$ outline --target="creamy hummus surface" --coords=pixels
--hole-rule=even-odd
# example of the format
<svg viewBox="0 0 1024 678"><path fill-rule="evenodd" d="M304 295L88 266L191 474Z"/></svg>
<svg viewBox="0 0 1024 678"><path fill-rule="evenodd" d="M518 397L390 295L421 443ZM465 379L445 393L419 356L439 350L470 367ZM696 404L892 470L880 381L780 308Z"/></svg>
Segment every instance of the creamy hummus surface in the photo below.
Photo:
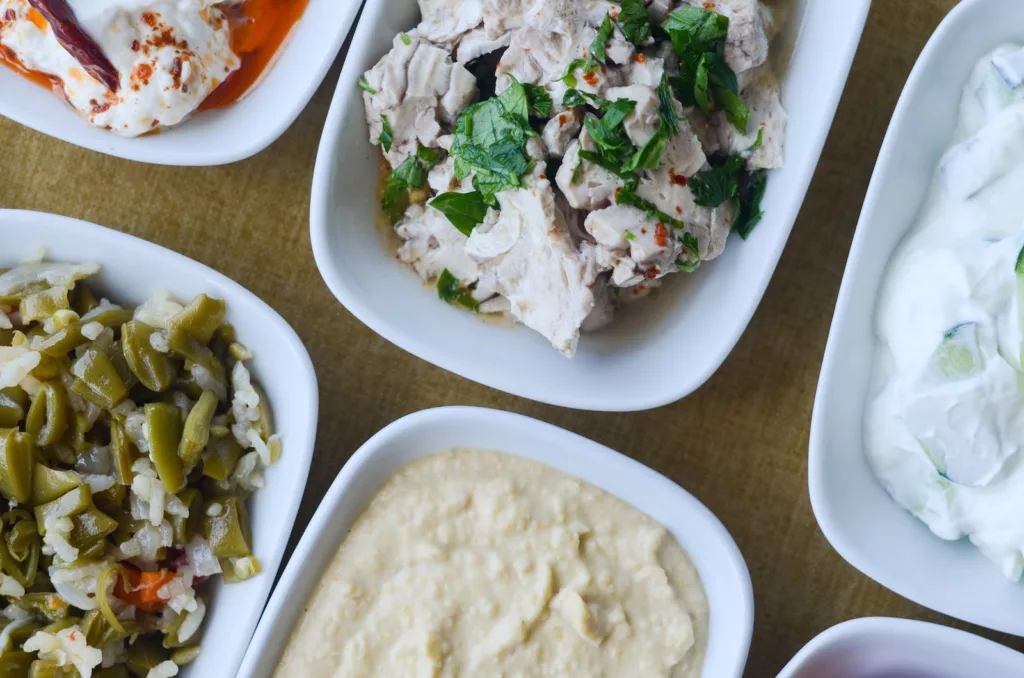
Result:
<svg viewBox="0 0 1024 678"><path fill-rule="evenodd" d="M653 519L599 489L533 461L493 452L455 450L422 458L400 469L380 490L342 544L313 593L291 637L275 677L302 676L310 678L548 676L697 678L700 674L707 640L708 606L698 574L680 545Z"/></svg>

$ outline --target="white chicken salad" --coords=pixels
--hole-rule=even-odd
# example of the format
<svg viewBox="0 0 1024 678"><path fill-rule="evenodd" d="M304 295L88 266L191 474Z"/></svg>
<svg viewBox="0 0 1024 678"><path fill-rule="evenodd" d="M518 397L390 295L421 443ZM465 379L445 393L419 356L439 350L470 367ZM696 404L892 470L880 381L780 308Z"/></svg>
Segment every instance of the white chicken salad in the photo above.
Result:
<svg viewBox="0 0 1024 678"><path fill-rule="evenodd" d="M372 144L379 145L391 170L383 183L381 203L399 238L398 257L436 287L440 298L479 313L506 314L541 334L566 356L574 355L581 331L595 331L611 322L617 306L645 296L672 272L691 272L722 253L732 230L745 238L759 221L768 170L782 167L786 116L767 57L774 26L770 10L757 0L610 2L603 0L419 0L423 21L414 29L396 36L392 49L360 79Z"/></svg>

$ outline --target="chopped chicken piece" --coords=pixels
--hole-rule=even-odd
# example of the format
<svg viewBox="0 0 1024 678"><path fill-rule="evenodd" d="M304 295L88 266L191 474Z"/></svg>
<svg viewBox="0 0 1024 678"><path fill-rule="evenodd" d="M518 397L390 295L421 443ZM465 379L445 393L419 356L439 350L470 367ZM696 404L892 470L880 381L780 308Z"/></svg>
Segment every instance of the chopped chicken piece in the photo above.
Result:
<svg viewBox="0 0 1024 678"><path fill-rule="evenodd" d="M641 197L653 203L662 211L683 221L686 226L686 231L691 233L697 238L700 257L706 261L718 257L724 250L735 216L736 207L734 201L729 201L714 209L699 206L694 203L692 192L689 186L675 182L663 167L641 182L636 193Z"/></svg>
<svg viewBox="0 0 1024 678"><path fill-rule="evenodd" d="M553 157L560 158L564 156L569 145L578 135L582 126L582 111L578 108L572 108L556 115L545 124L541 136L548 154Z"/></svg>
<svg viewBox="0 0 1024 678"><path fill-rule="evenodd" d="M477 28L466 34L459 43L456 54L456 62L465 64L479 57L509 46L512 38L512 33L508 32L494 38L483 28Z"/></svg>
<svg viewBox="0 0 1024 678"><path fill-rule="evenodd" d="M663 76L666 70L666 63L664 59L652 56L645 56L641 61L635 61L629 65L625 81L634 85L643 85L655 90L659 87Z"/></svg>
<svg viewBox="0 0 1024 678"><path fill-rule="evenodd" d="M581 332L593 332L608 326L614 318L615 310L615 294L610 283L610 278L608 274L600 274L592 288L595 300L594 308L581 325ZM595 247L589 243L585 243L585 247Z"/></svg>
<svg viewBox="0 0 1024 678"><path fill-rule="evenodd" d="M647 10L652 20L660 24L666 20L670 11L674 8L675 3L674 0L649 0Z"/></svg>
<svg viewBox="0 0 1024 678"><path fill-rule="evenodd" d="M636 48L630 41L626 39L620 28L616 25L612 36L606 46L606 58L612 63L618 65L626 65L632 60L636 52Z"/></svg>
<svg viewBox="0 0 1024 678"><path fill-rule="evenodd" d="M627 205L615 205L589 214L586 219L585 227L597 243L598 263L603 267L613 268L611 282L618 287L628 287L675 272L675 262L682 251L682 247L671 227L648 215L642 210Z"/></svg>
<svg viewBox="0 0 1024 678"><path fill-rule="evenodd" d="M562 215L557 208L551 184L540 176L538 168L526 178L528 188L504 191L497 194L501 209L497 217L477 226L466 245L466 252L479 262L482 284L490 286L509 300L513 316L551 341L552 345L568 357L574 354L579 337L580 327L596 305L592 288L599 272L591 249L576 250Z"/></svg>
<svg viewBox="0 0 1024 678"><path fill-rule="evenodd" d="M769 68L763 67L750 72L740 92L741 97L751 111L746 135L742 135L721 112L715 114L713 124L718 128L722 151L729 154L746 152L756 141L759 130L763 129L761 146L748 156L747 165L751 170L781 168L784 164L783 150L787 115L780 101L777 79Z"/></svg>
<svg viewBox="0 0 1024 678"><path fill-rule="evenodd" d="M594 210L609 206L617 189L622 185L621 179L611 172L596 164L580 158L579 150L596 151L596 145L584 126L578 140L571 142L556 175L556 183L566 198L571 207L577 209ZM582 162L582 170L577 172Z"/></svg>
<svg viewBox="0 0 1024 678"><path fill-rule="evenodd" d="M455 177L454 164L454 157L450 156L431 169L428 175L428 185L432 191L439 194L449 192L467 192L473 190L469 176L461 182Z"/></svg>
<svg viewBox="0 0 1024 678"><path fill-rule="evenodd" d="M479 279L479 270L476 263L465 252L468 238L455 228L444 214L432 207L417 204L409 207L404 217L395 227L396 232L403 242L398 251L398 259L407 263L425 280L435 279L446 269L462 282L468 284Z"/></svg>
<svg viewBox="0 0 1024 678"><path fill-rule="evenodd" d="M514 34L509 47L503 56L497 70L500 89L507 85L508 79L499 76L512 75L520 82L544 86L552 97L556 110L560 110L564 94L570 88L561 80L572 60L584 57L611 5L603 0L544 0L535 5L525 15L525 25ZM621 74L615 69L601 67L587 75L581 68L576 71L578 90L602 96L607 87L621 85Z"/></svg>
<svg viewBox="0 0 1024 678"><path fill-rule="evenodd" d="M725 59L729 66L738 74L759 66L767 60L769 48L769 37L774 29L770 11L759 0L716 0L712 10L729 18L729 27L725 47ZM702 7L708 4L702 0L684 0L685 4Z"/></svg>
<svg viewBox="0 0 1024 678"><path fill-rule="evenodd" d="M450 46L456 44L462 36L483 23L484 4L483 0L419 0L419 4L422 20L416 30L420 35L431 42Z"/></svg>
<svg viewBox="0 0 1024 678"><path fill-rule="evenodd" d="M651 88L644 85L632 85L624 87L615 87L607 90L607 99L614 101L620 99L627 99L636 102L636 106L624 119L624 127L628 137L638 148L642 148L655 134L660 126L660 101L655 91Z"/></svg>
<svg viewBox="0 0 1024 678"><path fill-rule="evenodd" d="M387 116L393 136L391 151L384 153L392 167L397 166L421 144L427 147L438 147L442 123L451 127L461 110L474 101L477 95L476 79L461 64L453 64L447 52L426 42L414 32L408 35L409 45L400 36L395 37L393 49L364 75L375 93L364 92L364 102L370 130L370 142L378 146L383 127L383 116Z"/></svg>
<svg viewBox="0 0 1024 678"><path fill-rule="evenodd" d="M690 177L702 168L706 162L706 155L700 141L687 120L681 119L679 125L679 133L669 139L663 152L659 168L655 173L662 172L670 183L680 183L680 177Z"/></svg>

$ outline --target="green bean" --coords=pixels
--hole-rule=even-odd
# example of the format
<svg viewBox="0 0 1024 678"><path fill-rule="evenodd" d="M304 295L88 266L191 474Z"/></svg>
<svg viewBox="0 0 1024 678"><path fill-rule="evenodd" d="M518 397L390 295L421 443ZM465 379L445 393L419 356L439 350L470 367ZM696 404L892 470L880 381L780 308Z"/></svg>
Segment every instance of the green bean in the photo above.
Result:
<svg viewBox="0 0 1024 678"><path fill-rule="evenodd" d="M128 490L126 486L121 484L114 484L110 488L93 494L93 501L96 506L105 512L110 513L120 509L128 495Z"/></svg>
<svg viewBox="0 0 1024 678"><path fill-rule="evenodd" d="M258 559L253 556L245 556L247 557L225 559L221 561L223 571L223 575L224 582L228 584L239 583L247 580L261 573L262 567Z"/></svg>
<svg viewBox="0 0 1024 678"><path fill-rule="evenodd" d="M40 349L43 354L53 357L63 357L79 346L88 343L88 339L81 333L81 322L75 322L67 325L42 340L40 344Z"/></svg>
<svg viewBox="0 0 1024 678"><path fill-rule="evenodd" d="M55 660L50 660L36 659L31 666L26 678L81 678L80 673L71 665L63 666Z"/></svg>
<svg viewBox="0 0 1024 678"><path fill-rule="evenodd" d="M9 639L14 647L19 647L29 638L42 628L42 625L34 621L17 627L10 632Z"/></svg>
<svg viewBox="0 0 1024 678"><path fill-rule="evenodd" d="M184 487L185 477L181 460L178 456L178 448L181 440L182 426L179 410L173 405L166 403L148 403L144 408L146 419L146 434L150 447L150 454L160 478L168 492L174 493Z"/></svg>
<svg viewBox="0 0 1024 678"><path fill-rule="evenodd" d="M12 346L17 333L17 330L5 328L0 328L0 346L8 347Z"/></svg>
<svg viewBox="0 0 1024 678"><path fill-rule="evenodd" d="M199 655L202 649L197 645L193 645L193 646L178 648L173 651L170 658L172 662L179 666L183 666L192 663Z"/></svg>
<svg viewBox="0 0 1024 678"><path fill-rule="evenodd" d="M56 593L27 593L19 599L19 606L27 611L39 613L51 621L58 621L67 617L70 612L70 607L68 603Z"/></svg>
<svg viewBox="0 0 1024 678"><path fill-rule="evenodd" d="M4 678L18 678L29 675L30 667L35 660L36 656L34 653L28 653L20 650L4 649L0 656L0 675Z"/></svg>
<svg viewBox="0 0 1024 678"><path fill-rule="evenodd" d="M52 316L59 311L71 309L68 297L68 289L59 287L53 287L43 291L37 292L24 297L21 301L18 308L23 324L44 320Z"/></svg>
<svg viewBox="0 0 1024 678"><path fill-rule="evenodd" d="M33 377L41 381L55 380L60 377L63 368L65 364L61 359L51 356L45 353L40 353L40 361L30 373Z"/></svg>
<svg viewBox="0 0 1024 678"><path fill-rule="evenodd" d="M105 668L98 668L93 671L92 678L130 678L130 674L124 664L118 664Z"/></svg>
<svg viewBox="0 0 1024 678"><path fill-rule="evenodd" d="M106 536L112 533L118 526L117 521L100 511L93 506L72 517L73 526L68 541L73 546L81 551L88 551L91 546L104 541ZM105 543L101 545L105 547Z"/></svg>
<svg viewBox="0 0 1024 678"><path fill-rule="evenodd" d="M14 386L0 389L0 428L17 428L22 420L26 415L30 401L28 396L20 386Z"/></svg>
<svg viewBox="0 0 1024 678"><path fill-rule="evenodd" d="M178 493L177 497L184 503L188 510L188 517L173 516L171 522L174 533L174 544L187 544L202 530L203 498L198 489L186 488Z"/></svg>
<svg viewBox="0 0 1024 678"><path fill-rule="evenodd" d="M217 515L204 515L203 523L204 535L209 543L213 555L218 558L244 557L251 554L250 544L251 540L248 530L248 522L244 504L238 497L229 495L216 499L210 506L218 504L222 507Z"/></svg>
<svg viewBox="0 0 1024 678"><path fill-rule="evenodd" d="M34 438L37 445L42 446L53 445L60 441L68 427L68 399L62 386L54 382L44 382L32 400L25 423L27 433Z"/></svg>
<svg viewBox="0 0 1024 678"><path fill-rule="evenodd" d="M223 321L226 311L226 305L224 301L209 297L205 294L199 294L188 306L171 318L168 324L171 329L183 332L204 345L209 344L215 333Z"/></svg>
<svg viewBox="0 0 1024 678"><path fill-rule="evenodd" d="M253 355L249 349L240 343L234 342L228 346L228 355L238 361L245 361L253 359Z"/></svg>
<svg viewBox="0 0 1024 678"><path fill-rule="evenodd" d="M63 630L79 624L83 620L71 615L67 616L52 622L41 629L44 633L56 634Z"/></svg>
<svg viewBox="0 0 1024 678"><path fill-rule="evenodd" d="M197 632L183 642L178 639L179 629L192 613L183 611L169 624L164 628L164 635L162 643L163 647L167 649L180 648L191 646L195 646L200 640L200 636Z"/></svg>
<svg viewBox="0 0 1024 678"><path fill-rule="evenodd" d="M20 432L15 429L1 429L0 434L0 493L10 501L25 503L30 499L32 491L32 478L35 449L32 438L29 434Z"/></svg>
<svg viewBox="0 0 1024 678"><path fill-rule="evenodd" d="M121 342L117 340L112 346L110 353L108 355L114 367L125 386L130 391L140 382L129 366L124 354Z"/></svg>
<svg viewBox="0 0 1024 678"><path fill-rule="evenodd" d="M196 359L191 359L186 361L186 367L190 372L196 368L200 368L206 371L211 379L218 384L222 395L226 397L228 390L228 385L227 371L222 361L208 349L204 347L202 351L196 355Z"/></svg>
<svg viewBox="0 0 1024 678"><path fill-rule="evenodd" d="M41 541L34 519L29 512L20 509L4 514L0 519L7 530L0 541L0 568L6 574L14 578L25 588L31 587L36 582L41 546Z"/></svg>
<svg viewBox="0 0 1024 678"><path fill-rule="evenodd" d="M139 676L146 676L149 670L155 667L168 659L169 655L155 638L148 636L142 636L128 647L126 652L125 663L129 671Z"/></svg>
<svg viewBox="0 0 1024 678"><path fill-rule="evenodd" d="M77 282L70 293L69 297L72 310L82 316L100 305L100 303L93 294L90 288L85 283Z"/></svg>
<svg viewBox="0 0 1024 678"><path fill-rule="evenodd" d="M115 476L122 485L131 485L135 473L131 470L132 465L139 456L137 449L126 433L124 419L118 415L111 418L110 429L111 440L110 449L115 472Z"/></svg>
<svg viewBox="0 0 1024 678"><path fill-rule="evenodd" d="M81 317L82 324L93 322L99 323L105 327L109 327L116 328L132 320L133 316L133 309L115 305L104 305L92 309Z"/></svg>
<svg viewBox="0 0 1024 678"><path fill-rule="evenodd" d="M120 640L138 632L138 624L130 620L119 621L125 631L118 631L110 625L99 610L92 610L86 614L81 623L80 628L86 636L89 645L98 648L110 643Z"/></svg>
<svg viewBox="0 0 1024 678"><path fill-rule="evenodd" d="M61 497L82 484L80 477L72 471L55 469L39 463L35 463L33 470L32 495L29 503L34 506L51 502Z"/></svg>
<svg viewBox="0 0 1024 678"><path fill-rule="evenodd" d="M90 348L72 365L71 372L76 378L71 386L71 390L86 399L105 409L111 409L127 397L128 391L126 386L110 358L103 352L95 348Z"/></svg>
<svg viewBox="0 0 1024 678"><path fill-rule="evenodd" d="M50 502L34 507L34 513L39 534L45 536L46 532L46 519L51 518L72 517L91 509L93 505L91 491L88 485L79 485L59 498Z"/></svg>
<svg viewBox="0 0 1024 678"><path fill-rule="evenodd" d="M239 459L244 451L233 436L229 435L218 439L208 446L204 456L203 471L204 475L217 481L224 481L231 475Z"/></svg>
<svg viewBox="0 0 1024 678"><path fill-rule="evenodd" d="M123 324L122 329L121 340L123 353L130 369L147 389L157 392L164 392L171 386L180 368L179 363L168 355L158 351L150 344L150 336L156 331L151 327L134 320Z"/></svg>
<svg viewBox="0 0 1024 678"><path fill-rule="evenodd" d="M69 424L68 429L65 435L65 442L77 453L82 453L85 449L86 445L85 436L92 427L85 415L75 411L69 418Z"/></svg>
<svg viewBox="0 0 1024 678"><path fill-rule="evenodd" d="M217 399L212 391L204 391L193 407L185 421L182 437L178 451L179 456L187 469L191 469L199 460L209 441L211 423L217 407Z"/></svg>

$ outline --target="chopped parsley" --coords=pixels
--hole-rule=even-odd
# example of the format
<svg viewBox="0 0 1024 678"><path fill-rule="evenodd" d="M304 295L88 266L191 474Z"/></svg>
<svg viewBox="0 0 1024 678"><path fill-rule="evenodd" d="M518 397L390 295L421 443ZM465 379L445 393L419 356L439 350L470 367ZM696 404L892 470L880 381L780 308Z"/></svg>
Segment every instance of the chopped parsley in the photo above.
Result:
<svg viewBox="0 0 1024 678"><path fill-rule="evenodd" d="M541 118L549 118L551 114L551 110L553 103L552 98L545 89L541 86L530 84L524 84L523 86L526 92L529 112L536 117Z"/></svg>
<svg viewBox="0 0 1024 678"><path fill-rule="evenodd" d="M379 137L379 142L386 152L390 152L393 144L393 133L386 115L382 115L383 126L382 131Z"/></svg>
<svg viewBox="0 0 1024 678"><path fill-rule="evenodd" d="M679 118L674 103L674 98L666 76L663 73L657 92L660 103L660 114L663 125L670 136L675 136L679 131Z"/></svg>
<svg viewBox="0 0 1024 678"><path fill-rule="evenodd" d="M635 236L631 231L627 230L625 230L623 234L626 240L629 241L633 241L635 240Z"/></svg>
<svg viewBox="0 0 1024 678"><path fill-rule="evenodd" d="M658 209L655 204L639 196L629 187L623 187L616 193L616 203L632 206L642 210L647 214L648 218L654 218L677 229L685 229L685 225L683 221L672 217L666 213Z"/></svg>
<svg viewBox="0 0 1024 678"><path fill-rule="evenodd" d="M599 28L596 36L589 49L590 56L601 64L606 64L606 49L608 41L610 40L614 31L614 26L610 17L607 13Z"/></svg>
<svg viewBox="0 0 1024 678"><path fill-rule="evenodd" d="M690 232L685 232L680 240L686 253L690 255L691 260L687 261L682 261L678 260L675 262L677 270L684 272L693 272L700 267L702 260L699 251L699 243L696 237Z"/></svg>
<svg viewBox="0 0 1024 678"><path fill-rule="evenodd" d="M680 56L680 75L673 79L672 85L676 95L684 105L695 105L708 114L715 108L724 111L728 119L741 133L745 133L750 111L739 96L736 75L724 60L724 47L730 20L723 15L697 7L685 6L671 13L662 26L671 39L675 52Z"/></svg>
<svg viewBox="0 0 1024 678"><path fill-rule="evenodd" d="M377 90L372 87L369 83L365 76L366 75L361 75L358 80L357 83L360 89L372 95L376 94Z"/></svg>
<svg viewBox="0 0 1024 678"><path fill-rule="evenodd" d="M582 69L585 75L591 75L598 69L599 64L593 61L583 58L576 58L570 62L560 80L566 83L569 88L576 88L578 85L578 81L575 75L575 71Z"/></svg>
<svg viewBox="0 0 1024 678"><path fill-rule="evenodd" d="M579 162L573 172L571 179L571 185L578 185L582 179L583 169L583 163Z"/></svg>
<svg viewBox="0 0 1024 678"><path fill-rule="evenodd" d="M467 236L471 235L475 226L483 222L489 208L481 193L476 191L466 193L448 192L439 195L429 202L430 206L440 211L445 215L455 228Z"/></svg>
<svg viewBox="0 0 1024 678"><path fill-rule="evenodd" d="M655 169L659 166L661 157L668 139L668 129L665 123L661 122L652 138L640 149L622 166L622 170L627 172L639 169Z"/></svg>
<svg viewBox="0 0 1024 678"><path fill-rule="evenodd" d="M401 41L407 46L411 45L412 43L410 36L406 32L402 32L399 34Z"/></svg>
<svg viewBox="0 0 1024 678"><path fill-rule="evenodd" d="M475 312L479 310L479 302L471 295L472 289L462 285L459 281L448 269L444 269L437 281L437 289L438 295L441 299L450 304L457 304Z"/></svg>
<svg viewBox="0 0 1024 678"><path fill-rule="evenodd" d="M757 224L761 221L763 214L761 203L766 190L767 176L766 171L762 170L745 175L740 187L740 209L738 217L734 224L733 228L743 239L747 238Z"/></svg>
<svg viewBox="0 0 1024 678"><path fill-rule="evenodd" d="M691 262L685 261L676 261L675 264L678 271L683 272L691 273L695 271L700 267L701 260L697 259L699 260Z"/></svg>
<svg viewBox="0 0 1024 678"><path fill-rule="evenodd" d="M638 46L644 46L651 37L652 28L649 16L646 8L641 0L621 0L621 7L618 20L621 29L626 38Z"/></svg>
<svg viewBox="0 0 1024 678"><path fill-rule="evenodd" d="M536 134L529 126L530 105L525 87L512 77L512 83L500 96L472 105L464 110L456 122L451 152L455 159L455 175L460 181L473 172L473 185L488 205L496 206L495 194L503 190L523 187L522 177L532 165L524 150L527 137Z"/></svg>
<svg viewBox="0 0 1024 678"><path fill-rule="evenodd" d="M572 108L584 105L586 104L586 100L581 92L574 88L570 88L564 93L562 104L564 108Z"/></svg>
<svg viewBox="0 0 1024 678"><path fill-rule="evenodd" d="M439 158L437 151L420 146L416 153L410 155L388 175L385 181L384 193L381 201L382 207L389 216L392 222L398 221L409 205L409 192L425 187L428 172L437 162Z"/></svg>
<svg viewBox="0 0 1024 678"><path fill-rule="evenodd" d="M743 166L743 158L737 154L729 157L723 164L711 169L699 172L689 180L689 185L692 191L695 204L705 207L716 208L727 201L738 197L740 177Z"/></svg>

